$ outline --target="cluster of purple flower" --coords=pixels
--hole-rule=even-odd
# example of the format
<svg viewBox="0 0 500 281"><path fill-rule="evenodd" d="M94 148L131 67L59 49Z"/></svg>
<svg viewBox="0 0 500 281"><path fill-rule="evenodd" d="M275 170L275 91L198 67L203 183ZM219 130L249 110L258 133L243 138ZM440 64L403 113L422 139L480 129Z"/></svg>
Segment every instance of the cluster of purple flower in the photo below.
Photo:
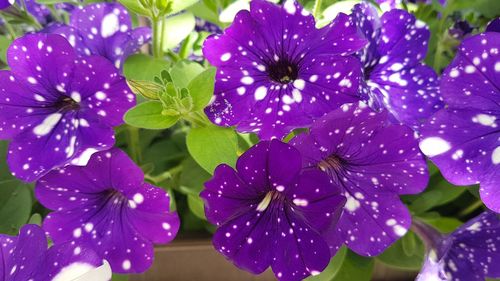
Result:
<svg viewBox="0 0 500 281"><path fill-rule="evenodd" d="M71 13L71 26L52 24L40 33L28 34L15 40L8 49L7 56L10 71L0 71L0 138L11 140L8 151L7 161L13 175L28 182L36 181L35 195L41 204L54 211L47 216L42 227L56 245L45 252L47 245L44 232L35 226L27 226L21 230L19 238L0 236L1 253L0 276L9 276L6 280L70 280L89 270L109 263L113 272L124 273L143 272L151 266L153 258L153 243L168 243L174 238L179 228L179 220L176 213L170 211L169 195L163 190L144 182L144 175L140 168L122 151L113 147L115 141L113 127L123 124L123 114L135 104L135 98L120 71L127 56L135 52L150 39L150 28L132 29L130 16L121 4L99 3L76 9ZM107 280L111 277L106 272L99 280Z"/></svg>
<svg viewBox="0 0 500 281"><path fill-rule="evenodd" d="M378 255L407 232L411 225L411 216L398 195L420 193L426 188L429 179L425 157L419 148L436 163L451 182L463 185L481 183L482 198L491 209L500 212L499 173L500 155L499 106L500 60L497 34L489 32L467 39L441 81L431 68L423 64L430 34L425 24L404 10L390 10L380 17L374 7L366 3L356 4L350 17L342 13L328 26L316 30L314 18L294 1L288 0L281 7L262 0L253 0L249 11L238 12L232 25L221 34L209 37L205 43L204 55L217 68L215 98L205 111L213 123L223 126L235 126L239 132L254 132L263 140L240 157L235 170L225 165L220 165L202 193L208 220L219 226L214 238L215 248L239 267L255 273L263 272L270 266L279 280L299 280L322 271L342 244L359 254L366 256ZM481 228L473 221L447 238L428 246L439 247L439 278L454 276L453 280L472 280L468 276L500 276L498 272L487 267L500 260L495 247L500 244L497 234L500 221L496 215L490 214ZM484 270L463 266L465 254L476 252L475 259L483 261ZM309 128L308 132L298 134L287 144L279 140L297 128ZM480 245L470 240L485 236L492 238ZM486 248L483 254L475 248Z"/></svg>
<svg viewBox="0 0 500 281"><path fill-rule="evenodd" d="M430 158L450 182L460 185L481 184L481 198L492 211L500 212L500 105L500 37L498 20L491 23L486 32L464 40L454 60L441 78L424 63L430 34L426 25L406 11L393 9L380 16L372 5L363 2L354 7L351 15L341 14L327 26L317 29L314 17L293 0L277 5L264 0L253 0L249 11L240 11L229 28L208 38L203 47L204 57L217 68L214 97L205 111L211 121L220 126L235 127L241 133L256 133L262 140L240 156L234 168L224 164L218 166L202 192L207 219L218 226L213 241L215 248L238 267L259 274L270 266L279 280L298 280L321 273L342 245L363 256L377 256L407 233L412 225L411 214L398 196L421 193L426 187L429 179L425 155ZM133 28L127 10L118 3L98 3L72 10L69 26L54 22L40 32L26 35L14 41L6 53L10 71L0 71L0 138L10 140L7 161L13 175L26 182L36 181L35 196L41 204L52 211L43 221L43 230L33 225L25 226L18 237L0 235L0 275L12 280L76 278L108 265L116 273L134 273L146 271L153 264L153 243L168 243L176 236L180 224L176 213L170 211L168 193L145 182L143 172L126 154L114 146L114 127L123 124L123 114L137 102L121 73L125 59L152 38L149 28ZM485 277L500 277L500 271L493 265L500 262L500 221L497 214L488 211L446 237L420 222L413 223L414 230L426 239L429 252L419 280L480 280ZM47 250L44 230L56 245ZM14 1L0 0L0 9L7 7ZM293 138L287 143L281 141L292 132ZM305 127L306 132L293 131Z"/></svg>

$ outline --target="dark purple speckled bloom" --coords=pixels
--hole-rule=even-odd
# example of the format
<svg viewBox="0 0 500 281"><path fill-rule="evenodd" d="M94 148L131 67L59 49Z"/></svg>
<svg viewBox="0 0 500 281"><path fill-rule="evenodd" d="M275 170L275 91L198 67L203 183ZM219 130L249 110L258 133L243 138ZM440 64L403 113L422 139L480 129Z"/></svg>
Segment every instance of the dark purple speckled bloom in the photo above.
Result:
<svg viewBox="0 0 500 281"><path fill-rule="evenodd" d="M422 122L443 106L438 87L438 77L432 69L421 62L425 58L430 33L427 27L423 22L416 20L414 16L403 10L392 10L383 14L380 19L375 7L367 3L361 3L354 7L352 16L359 28L369 41L369 45L358 54L364 66L364 74L365 80L361 85L362 96L367 99L371 107L378 111L386 108L391 114L392 119L417 129Z"/></svg>
<svg viewBox="0 0 500 281"><path fill-rule="evenodd" d="M167 193L161 189L144 182L144 175L140 168L121 150L114 148L108 151L99 152L94 154L86 167L69 166L55 170L45 176L38 181L35 190L36 197L43 206L55 211L48 215L44 221L43 226L56 244L68 241L90 245L101 257L109 262L114 272L121 273L136 273L143 272L151 266L154 257L153 243L167 243L173 240L179 228L179 221L176 213L170 212L169 197Z"/></svg>
<svg viewBox="0 0 500 281"><path fill-rule="evenodd" d="M106 281L111 279L111 270L108 263L104 261L94 252L73 242L56 245L47 250L47 240L44 232L38 225L25 225L20 231L19 236L11 236L0 234L0 281L25 281L29 280L38 281L65 281L69 280L80 281L90 280L97 281Z"/></svg>
<svg viewBox="0 0 500 281"><path fill-rule="evenodd" d="M298 135L290 142L303 154L303 168L310 170L321 170L328 174L332 182L341 189L347 200L338 225L339 234L329 237L334 240L339 239L358 254L366 256L378 255L407 232L411 224L411 216L405 205L400 201L399 194L415 194L424 190L428 181L427 163L418 148L418 142L412 130L407 126L388 123L387 112L375 113L365 105L358 106L349 104L325 116L314 123L309 132Z"/></svg>
<svg viewBox="0 0 500 281"><path fill-rule="evenodd" d="M44 32L60 34L67 38L73 47L74 46L78 53L82 55L99 55L104 57L111 61L117 68L121 69L127 57L137 52L143 44L148 43L151 38L151 32L149 27L143 27L132 29L132 22L127 10L120 3L94 3L81 8L76 8L71 13L70 22L70 26L60 24L56 24L46 29Z"/></svg>
<svg viewBox="0 0 500 281"><path fill-rule="evenodd" d="M336 223L345 200L340 194L338 189L331 185L327 176L319 171L311 171L301 172L301 155L294 147L276 140L261 142L251 148L238 159L235 170L224 164L217 167L213 178L205 184L206 189L200 195L206 201L205 210L209 222L219 225L213 239L214 247L238 267L256 274L263 272L270 266L279 280L301 280L310 275L319 274L328 265L331 255L328 244L323 237L336 232ZM331 245L335 248L341 245Z"/></svg>
<svg viewBox="0 0 500 281"><path fill-rule="evenodd" d="M0 139L11 139L7 161L12 172L15 176L25 181L35 180L54 168L68 164L85 165L92 153L112 147L114 143L114 127L123 124L123 114L135 104L135 96L130 90L125 80L111 63L102 57L79 58L69 43L62 36L53 34L28 34L14 41L7 51L7 58L11 71L0 71Z"/></svg>
<svg viewBox="0 0 500 281"><path fill-rule="evenodd" d="M328 26L317 30L313 16L292 0L287 0L282 7L263 0L255 0L250 3L250 11L241 11L237 14L233 23L223 34L209 37L205 42L203 50L205 56L211 64L217 67L215 90L215 98L206 110L207 115L215 124L223 126L236 126L239 132L256 132L262 139L281 138L296 128L307 127L316 119L347 102L354 102L358 100L356 91L359 85L360 67L358 60L351 55L362 48L366 43L347 15L341 14Z"/></svg>
<svg viewBox="0 0 500 281"><path fill-rule="evenodd" d="M439 168L444 177L453 184L460 185L470 185L480 183L480 195L487 207L500 213L500 51L500 33L488 32L465 39L459 48L456 56L443 75L441 85L441 93L448 106L435 114L423 127L421 131L422 137L420 144L421 149Z"/></svg>
<svg viewBox="0 0 500 281"><path fill-rule="evenodd" d="M493 278L500 278L500 219L498 215L492 212L485 212L466 223L449 235L442 235L430 226L416 221L413 229L422 237L428 249L428 253L423 267L416 281L484 281L486 277Z"/></svg>

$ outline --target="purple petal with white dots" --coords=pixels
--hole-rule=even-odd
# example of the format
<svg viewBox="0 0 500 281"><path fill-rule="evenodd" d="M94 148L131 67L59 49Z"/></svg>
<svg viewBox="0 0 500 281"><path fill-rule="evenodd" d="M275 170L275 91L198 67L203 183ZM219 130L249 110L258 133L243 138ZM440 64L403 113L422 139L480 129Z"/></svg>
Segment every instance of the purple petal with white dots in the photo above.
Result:
<svg viewBox="0 0 500 281"><path fill-rule="evenodd" d="M352 55L367 43L358 33L356 28L347 15L341 14L329 26L316 30L314 18L298 4L291 0L286 1L282 7L263 0L251 1L250 11L241 11L237 14L233 23L222 35L214 35L205 40L203 52L208 61L217 68L215 91L215 98L206 110L207 115L215 124L223 126L236 126L240 132L256 132L262 139L281 138L294 129L309 126L317 118L347 102L358 101L357 91L361 70L359 63Z"/></svg>
<svg viewBox="0 0 500 281"><path fill-rule="evenodd" d="M142 46L151 40L151 32L150 28L144 27L133 29L130 16L125 8L120 3L95 3L72 11L69 26L58 24L46 28L44 32L60 34L64 36L75 48L81 56L96 55L103 56L114 64L116 68L121 69L127 57L137 52Z"/></svg>
<svg viewBox="0 0 500 281"><path fill-rule="evenodd" d="M169 198L167 192L143 182L144 176L141 170L121 151L117 149L93 154L87 167L69 166L56 170L48 174L38 181L35 190L36 197L43 205L55 211L49 214L44 222L44 228L51 236L56 244L68 241L74 241L91 246L101 257L109 262L114 272L125 273L136 273L145 271L151 266L153 257L153 243L167 243L174 238L179 228L179 223L177 215L169 211Z"/></svg>
<svg viewBox="0 0 500 281"><path fill-rule="evenodd" d="M72 280L90 272L103 264L103 260L97 256L95 252L83 246L78 245L74 242L70 242L59 245L55 245L47 250L47 241L44 231L38 225L25 225L20 231L19 236L15 237L4 235L0 235L0 275L4 281L46 280ZM96 276L93 280L100 281L110 280L111 276L111 271L107 270Z"/></svg>
<svg viewBox="0 0 500 281"><path fill-rule="evenodd" d="M289 145L276 140L261 142L251 148L239 158L236 170L224 164L216 168L213 179L206 183L201 196L206 202L205 209L208 220L219 226L213 238L214 247L238 267L254 273L260 273L271 266L278 280L301 280L309 275L321 272L327 265L331 256L339 247L338 243L329 245L324 236L334 230L345 199L339 195L339 190L332 186L327 176L319 171L309 171L301 172L301 156L298 151Z"/></svg>
<svg viewBox="0 0 500 281"><path fill-rule="evenodd" d="M313 124L309 133L305 133L294 138L291 142L304 156L302 166L307 169L321 170L330 176L333 183L340 188L347 199L339 224L339 231L348 247L360 254L368 256L377 255L406 233L411 223L411 218L407 209L401 202L398 195L403 194L412 194L420 192L427 186L428 176L426 163L418 148L418 142L411 129L403 125L396 125L387 123L387 113L374 113L367 107L350 104L330 113Z"/></svg>
<svg viewBox="0 0 500 281"><path fill-rule="evenodd" d="M465 39L459 47L456 57L447 68L442 77L441 88L442 95L445 101L450 107L457 108L474 108L483 110L496 112L500 111L499 107L500 101L499 86L500 88L500 53L498 50L498 43L500 39L500 33L492 32L488 32Z"/></svg>
<svg viewBox="0 0 500 281"><path fill-rule="evenodd" d="M9 276L6 280L20 281L29 280L31 276L39 270L38 266L42 263L44 254L47 248L47 242L46 237L42 229L35 225L25 225L20 231L18 237L12 237L5 235L0 235L0 239L2 242L0 245L4 269L2 277ZM4 249L9 251L4 251Z"/></svg>
<svg viewBox="0 0 500 281"><path fill-rule="evenodd" d="M497 189L500 172L500 132L498 128L500 116L500 58L497 43L500 39L500 33L489 32L468 38L460 46L456 57L446 70L442 78L441 89L442 95L449 107L435 114L422 128L420 146L422 150L440 169L445 178L451 182L460 185L481 184L480 194L482 199L490 209L500 213L500 198Z"/></svg>
<svg viewBox="0 0 500 281"><path fill-rule="evenodd" d="M425 58L430 33L426 25L404 10L392 10L383 14L380 19L370 4L365 3L354 6L353 17L359 28L365 35L370 43L365 49L357 54L364 66L365 81L361 85L360 91L363 96L375 110L387 109L391 114L391 119L418 129L422 122L443 106L438 87L438 78L435 72L429 67L420 62Z"/></svg>
<svg viewBox="0 0 500 281"><path fill-rule="evenodd" d="M484 280L487 278L500 278L500 269L497 267L500 262L500 254L497 249L500 247L500 219L498 215L492 212L487 211L472 219L450 234L434 241L427 241L429 251L424 265L416 281L436 280L440 280L444 281L449 280L465 281L474 280ZM419 224L417 230L425 236L437 231L428 226Z"/></svg>
<svg viewBox="0 0 500 281"><path fill-rule="evenodd" d="M14 176L26 181L33 181L53 169L67 164L86 165L88 159L94 152L107 149L114 144L114 132L112 127L123 123L122 115L135 104L135 97L127 85L125 80L107 60L99 57L90 57L78 59L71 45L61 35L47 34L30 34L15 40L8 50L8 59L12 71L0 71L0 138L12 139L9 149L8 163Z"/></svg>

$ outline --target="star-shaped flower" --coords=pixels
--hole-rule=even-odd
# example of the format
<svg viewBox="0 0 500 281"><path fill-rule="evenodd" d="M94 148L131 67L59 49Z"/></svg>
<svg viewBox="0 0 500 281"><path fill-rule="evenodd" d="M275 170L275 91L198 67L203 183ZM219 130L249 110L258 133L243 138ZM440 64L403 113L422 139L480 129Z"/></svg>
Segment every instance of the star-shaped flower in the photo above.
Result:
<svg viewBox="0 0 500 281"><path fill-rule="evenodd" d="M87 248L72 242L62 244L53 246L47 250L47 240L44 232L38 225L25 225L20 231L19 236L14 237L6 235L0 234L0 281L15 281L38 280L51 281L74 280L83 280L106 281L110 280L112 273L108 263L104 261L93 251Z"/></svg>
<svg viewBox="0 0 500 281"><path fill-rule="evenodd" d="M415 222L414 229L424 241L428 249L426 260L421 271L416 280L419 281L446 281L450 280L457 281L483 281L486 277L493 278L500 278L500 253L498 249L500 248L500 220L499 215L492 212L485 212L466 223L451 234L447 235L443 235L436 230L429 226L420 222Z"/></svg>
<svg viewBox="0 0 500 281"><path fill-rule="evenodd" d="M153 243L167 243L173 240L179 228L179 221L176 213L170 212L169 197L167 193L161 189L144 182L144 174L125 153L118 149L113 149L94 154L86 167L68 166L51 172L38 181L35 190L36 197L42 205L54 211L47 216L43 224L44 229L48 232L56 244L68 241L90 245L101 257L110 262L113 272L124 273L136 273L145 271L151 266L154 255L153 250Z"/></svg>
<svg viewBox="0 0 500 281"><path fill-rule="evenodd" d="M223 126L236 126L239 132L256 132L262 139L281 138L296 128L307 127L316 119L345 103L359 100L357 93L361 69L358 60L351 55L366 44L347 15L341 14L328 26L317 30L313 16L292 0L287 0L282 7L263 0L253 0L250 4L250 11L244 10L237 14L233 23L223 34L209 37L205 42L203 52L208 61L217 68L215 88L215 98L206 110L207 115L215 124Z"/></svg>
<svg viewBox="0 0 500 281"><path fill-rule="evenodd" d="M441 92L448 107L436 113L422 128L420 148L439 168L444 177L453 184L460 185L471 185L480 183L480 194L487 207L500 213L500 63L500 54L499 49L500 33L488 32L479 35L473 36L463 41L454 60L448 67L442 77Z"/></svg>
<svg viewBox="0 0 500 281"><path fill-rule="evenodd" d="M387 112L375 113L369 108L348 104L315 122L309 132L297 136L290 142L303 154L303 168L322 171L328 175L333 183L341 189L348 200L338 224L339 234L329 237L333 239L339 239L358 254L368 256L378 255L407 232L411 224L411 216L405 205L400 201L399 194L415 194L424 190L428 181L427 163L418 148L418 142L412 130L407 126L388 123Z"/></svg>
<svg viewBox="0 0 500 281"><path fill-rule="evenodd" d="M310 275L318 274L328 265L331 255L329 246L323 237L336 232L336 223L345 200L336 187L331 185L327 176L319 171L301 172L301 155L296 149L277 140L261 142L251 148L238 159L235 170L224 164L217 167L213 178L205 184L206 189L200 195L206 201L205 210L209 222L219 225L213 239L215 248L238 267L257 274L262 272L271 266L278 280L301 280ZM340 245L331 245L335 248Z"/></svg>
<svg viewBox="0 0 500 281"><path fill-rule="evenodd" d="M71 13L69 26L61 24L55 24L47 28L45 32L64 35L80 55L99 55L104 57L111 61L117 68L122 69L125 61L127 57L137 52L143 45L151 40L151 30L147 27L141 27L133 29L130 16L125 8L120 3L95 3L79 8L74 9Z"/></svg>
<svg viewBox="0 0 500 281"><path fill-rule="evenodd" d="M369 45L358 54L364 66L364 81L361 85L362 95L368 100L371 107L378 111L385 109L391 113L391 119L417 129L422 122L443 106L438 87L438 77L432 69L422 63L427 51L427 46L430 34L428 28L423 22L416 20L414 16L403 10L392 10L383 14L379 19L376 8L367 3L361 3L354 7L352 16L358 27L369 41Z"/></svg>
<svg viewBox="0 0 500 281"><path fill-rule="evenodd" d="M9 48L6 55L11 71L0 71L0 139L11 139L7 160L13 175L25 181L33 181L55 168L68 164L85 165L91 154L97 151L109 149L115 143L113 127L123 123L123 114L135 104L135 97L122 77L111 63L100 57L78 58L70 44L61 35L47 34L29 34L15 40Z"/></svg>

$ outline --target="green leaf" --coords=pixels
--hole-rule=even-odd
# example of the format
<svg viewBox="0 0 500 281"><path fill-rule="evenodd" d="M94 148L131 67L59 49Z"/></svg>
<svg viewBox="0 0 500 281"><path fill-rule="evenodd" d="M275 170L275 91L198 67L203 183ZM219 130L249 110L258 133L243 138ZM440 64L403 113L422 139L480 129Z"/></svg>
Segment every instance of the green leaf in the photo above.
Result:
<svg viewBox="0 0 500 281"><path fill-rule="evenodd" d="M0 61L7 62L6 58L6 54L7 50L10 45L12 41L8 38L4 36L0 36Z"/></svg>
<svg viewBox="0 0 500 281"><path fill-rule="evenodd" d="M188 195L188 199L187 200L189 209L193 212L194 215L201 219L206 220L203 201L199 196L195 195Z"/></svg>
<svg viewBox="0 0 500 281"><path fill-rule="evenodd" d="M162 115L163 107L161 103L156 101L147 101L136 106L129 110L125 115L124 119L127 124L137 127L141 128L150 129L165 129L175 125L179 118L178 116L172 116Z"/></svg>
<svg viewBox="0 0 500 281"><path fill-rule="evenodd" d="M402 247L404 252L407 256L411 256L415 255L417 249L417 243L416 241L417 239L414 233L413 232L409 232L407 235L403 236L402 241Z"/></svg>
<svg viewBox="0 0 500 281"><path fill-rule="evenodd" d="M349 250L344 245L331 260L330 263L322 273L316 276L312 276L306 279L308 281L349 281L353 280L360 281L369 281L371 278L374 266L374 260L372 259L360 256Z"/></svg>
<svg viewBox="0 0 500 281"><path fill-rule="evenodd" d="M349 250L348 250L340 268L331 281L348 281L352 280L361 281L367 281L371 280L372 273L374 268L374 261L373 259L360 256Z"/></svg>
<svg viewBox="0 0 500 281"><path fill-rule="evenodd" d="M186 88L193 78L197 76L205 70L199 63L187 61L179 61L172 67L170 71L171 77L176 87L182 88Z"/></svg>
<svg viewBox="0 0 500 281"><path fill-rule="evenodd" d="M304 279L307 281L331 281L339 271L346 257L348 250L346 247L342 247L330 261L329 265L323 271L323 272L316 276L312 276L308 278Z"/></svg>
<svg viewBox="0 0 500 281"><path fill-rule="evenodd" d="M186 39L191 32L195 29L195 24L196 24L194 15L189 12L184 13L167 18L165 22L163 45L165 52L176 47L185 39Z"/></svg>
<svg viewBox="0 0 500 281"><path fill-rule="evenodd" d="M189 157L183 161L182 166L182 172L180 176L179 183L181 192L182 192L188 195L193 195L198 196L203 189L204 183L210 179L211 175L204 170L193 158Z"/></svg>
<svg viewBox="0 0 500 281"><path fill-rule="evenodd" d="M41 226L42 222L42 216L40 214L36 213L32 215L29 219L28 224L35 224Z"/></svg>
<svg viewBox="0 0 500 281"><path fill-rule="evenodd" d="M349 281L353 280L360 281L366 281L371 280L371 278L374 266L374 260L372 259L360 256L349 250L344 245L331 260L326 269L320 274L316 276L312 276L306 279L308 281Z"/></svg>
<svg viewBox="0 0 500 281"><path fill-rule="evenodd" d="M425 251L425 247L423 243L410 231L401 239L397 241L392 245L385 251L380 255L375 257L380 261L389 266L403 269L412 270L417 270L421 268L422 262L424 259Z"/></svg>
<svg viewBox="0 0 500 281"><path fill-rule="evenodd" d="M19 228L27 222L30 217L32 202L32 197L29 185L19 183L17 180L8 180L0 182L0 233L4 233L13 235L17 234Z"/></svg>
<svg viewBox="0 0 500 281"><path fill-rule="evenodd" d="M169 14L175 14L190 7L191 6L200 1L201 0L173 0L172 9ZM138 0L134 0L136 1Z"/></svg>
<svg viewBox="0 0 500 281"><path fill-rule="evenodd" d="M6 161L8 146L8 142L6 141L0 141L0 182L7 180L15 180L15 178L10 172L8 168L8 165Z"/></svg>
<svg viewBox="0 0 500 281"><path fill-rule="evenodd" d="M424 192L417 195L406 196L403 198L409 199L410 202L409 207L412 212L416 214L420 214L426 212L431 209L440 206L444 205L451 202L461 195L462 193L466 191L468 187L458 187L451 184L445 180L439 172L435 172L431 178L428 187Z"/></svg>
<svg viewBox="0 0 500 281"><path fill-rule="evenodd" d="M187 87L193 100L193 111L202 110L209 102L213 96L215 79L216 69L212 67L203 72L197 76L191 81Z"/></svg>
<svg viewBox="0 0 500 281"><path fill-rule="evenodd" d="M447 217L423 217L419 216L419 219L425 222L439 230L440 232L445 233L449 233L455 230L464 223L461 222L461 221L455 218Z"/></svg>
<svg viewBox="0 0 500 281"><path fill-rule="evenodd" d="M219 23L218 18L218 12L211 9L208 5L212 4L213 2L205 0L197 3L189 8L189 11L193 13L195 16L200 18L211 22L217 24Z"/></svg>
<svg viewBox="0 0 500 281"><path fill-rule="evenodd" d="M152 16L151 11L143 6L139 1L140 0L117 0L122 4L128 9L133 12L143 16L150 17Z"/></svg>
<svg viewBox="0 0 500 281"><path fill-rule="evenodd" d="M154 81L154 77L160 74L164 70L169 68L169 62L164 60L155 58L144 54L137 54L135 55L129 56L124 65L124 73L125 77L129 80L141 80Z"/></svg>
<svg viewBox="0 0 500 281"><path fill-rule="evenodd" d="M213 126L194 128L187 134L187 143L188 151L198 164L211 174L218 165L224 163L234 167L237 159L238 143L237 135L233 129Z"/></svg>

